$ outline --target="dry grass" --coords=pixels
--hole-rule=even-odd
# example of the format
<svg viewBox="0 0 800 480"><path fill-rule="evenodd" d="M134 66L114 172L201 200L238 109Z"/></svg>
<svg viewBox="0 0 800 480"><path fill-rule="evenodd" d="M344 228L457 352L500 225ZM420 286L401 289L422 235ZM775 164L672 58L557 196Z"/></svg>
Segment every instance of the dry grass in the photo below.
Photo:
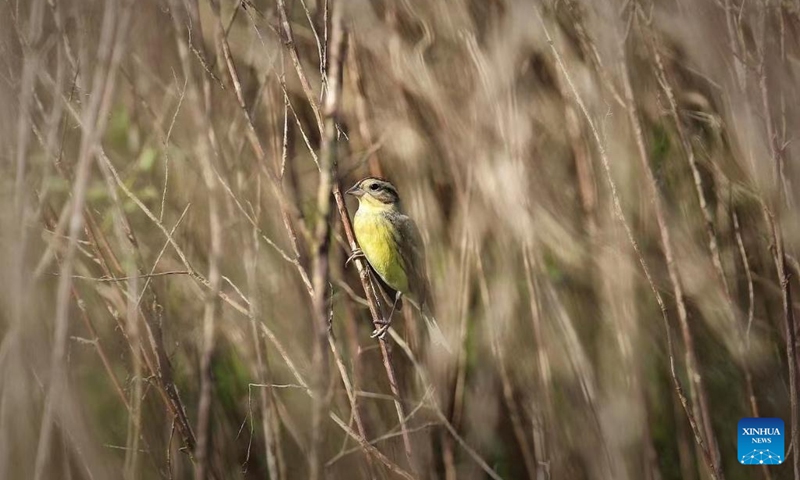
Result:
<svg viewBox="0 0 800 480"><path fill-rule="evenodd" d="M0 258L5 286L0 291L0 478L317 478L800 479L800 456L792 451L784 465L766 470L738 465L734 431L741 416L781 416L798 445L796 322L800 236L796 202L799 111L800 5L786 1L516 1L316 0L238 1L28 0L0 4L0 166ZM344 268L354 242L341 191L367 173L391 178L424 234L438 317L452 352L431 341L411 304L398 313L385 339L369 338L390 305L370 281L366 263Z"/></svg>

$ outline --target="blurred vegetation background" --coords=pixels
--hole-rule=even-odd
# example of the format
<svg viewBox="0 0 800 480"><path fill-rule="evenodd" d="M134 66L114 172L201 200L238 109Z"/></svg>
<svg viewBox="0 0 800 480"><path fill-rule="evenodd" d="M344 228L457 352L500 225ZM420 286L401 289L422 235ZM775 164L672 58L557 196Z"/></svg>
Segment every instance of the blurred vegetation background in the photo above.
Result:
<svg viewBox="0 0 800 480"><path fill-rule="evenodd" d="M800 232L796 207L800 4L786 0L543 1L467 0L436 2L409 0L156 0L10 0L0 3L0 196L0 338L0 478L184 478L698 479L800 478L797 442L796 327ZM408 305L396 314L384 344L371 337L372 320L357 269L343 266L351 248L324 175L331 157L339 164L332 181L345 189L365 175L383 175L398 187L405 208L423 232L439 321L452 351L429 341L416 311ZM739 465L736 452L736 422L746 416L782 417L786 424L787 462L770 468Z"/></svg>

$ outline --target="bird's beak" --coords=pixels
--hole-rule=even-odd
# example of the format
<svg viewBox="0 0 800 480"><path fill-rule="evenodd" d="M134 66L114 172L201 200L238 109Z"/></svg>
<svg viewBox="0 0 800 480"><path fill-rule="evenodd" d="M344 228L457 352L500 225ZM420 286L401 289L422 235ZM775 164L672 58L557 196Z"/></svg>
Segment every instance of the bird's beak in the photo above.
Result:
<svg viewBox="0 0 800 480"><path fill-rule="evenodd" d="M361 197L364 193L364 191L360 188L359 184L357 184L353 186L353 187L346 191L346 194L352 195L357 197Z"/></svg>

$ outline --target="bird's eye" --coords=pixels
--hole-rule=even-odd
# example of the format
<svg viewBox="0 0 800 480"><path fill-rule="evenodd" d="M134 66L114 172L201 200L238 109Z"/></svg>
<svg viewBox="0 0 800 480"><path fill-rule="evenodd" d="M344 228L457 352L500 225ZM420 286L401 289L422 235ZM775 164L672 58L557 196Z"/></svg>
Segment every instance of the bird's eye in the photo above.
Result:
<svg viewBox="0 0 800 480"><path fill-rule="evenodd" d="M377 191L380 188L378 184L373 184L371 185L370 185L369 189L373 191Z"/></svg>

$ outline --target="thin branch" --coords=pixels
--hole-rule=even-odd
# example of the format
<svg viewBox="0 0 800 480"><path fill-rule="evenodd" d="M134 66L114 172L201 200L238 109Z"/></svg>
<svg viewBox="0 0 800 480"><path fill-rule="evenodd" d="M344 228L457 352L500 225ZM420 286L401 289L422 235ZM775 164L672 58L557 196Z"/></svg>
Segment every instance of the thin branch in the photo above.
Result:
<svg viewBox="0 0 800 480"><path fill-rule="evenodd" d="M712 476L716 480L720 480L714 460L705 445L691 409L683 393L675 368L673 345L668 320L666 306L655 284L641 250L635 239L631 228L625 216L615 182L612 175L606 149L592 118L575 86L551 37L539 13L539 21L561 72L564 76L579 107L589 125L596 143L606 175L612 197L615 215L622 224L629 240L638 258L643 271L660 307L664 324L670 362L670 369L674 385L694 432L696 441L700 447Z"/></svg>
<svg viewBox="0 0 800 480"><path fill-rule="evenodd" d="M258 333L258 319L261 314L257 278L259 246L257 226L253 222L250 241L245 240L245 255L244 260L247 277L248 291L250 298L250 308L249 312L251 333L255 352L255 370L258 381L262 384L266 383L270 377L262 345L262 341ZM286 478L282 470L283 458L279 428L274 428L276 414L272 392L261 390L259 394L260 406L262 413L262 428L264 436L265 455L267 462L267 470L271 479L279 480ZM259 385L250 383L248 387L248 392L252 386ZM260 181L258 194L260 198ZM232 192L228 190L232 197Z"/></svg>
<svg viewBox="0 0 800 480"><path fill-rule="evenodd" d="M350 403L351 413L356 424L359 435L363 438L367 438L366 430L363 421L359 408L358 400L357 398L361 392L355 392L351 381L350 380L341 354L336 346L336 343L332 335L328 335L328 341L335 361L340 373L346 393ZM372 459L367 451L364 451L370 475L374 476ZM330 467L332 462L330 461L325 463L325 468ZM394 400L393 396L390 400ZM362 446L361 450L364 450Z"/></svg>
<svg viewBox="0 0 800 480"><path fill-rule="evenodd" d="M99 277L93 277L78 275L72 275L71 278L75 279L86 280L101 283L122 282L126 282L134 279L147 278L153 278L176 275L190 275L192 272L185 270L176 270L174 271L168 271L149 274L123 277L115 277L111 278ZM59 276L59 273L54 272L50 275Z"/></svg>
<svg viewBox="0 0 800 480"><path fill-rule="evenodd" d="M795 328L794 309L792 302L792 295L790 278L791 274L787 265L787 257L781 227L774 219L766 204L762 203L762 210L766 223L769 227L772 240L775 247L773 257L776 268L777 278L781 287L783 314L786 332L785 338L789 381L789 388L791 415L791 440L789 444L793 446L793 450L797 450L798 422L798 402L796 337L797 333ZM792 462L796 479L800 477L800 454L789 449L786 455L794 453Z"/></svg>
<svg viewBox="0 0 800 480"><path fill-rule="evenodd" d="M328 289L330 273L329 257L331 240L330 220L332 216L331 197L334 169L337 156L336 120L341 92L342 49L345 39L340 1L336 1L333 7L333 31L331 49L331 66L328 72L328 88L323 107L323 124L322 149L320 157L320 172L317 196L317 222L314 241L312 279L314 296L312 302L315 333L312 361L314 365L316 394L312 409L312 443L309 457L310 467L309 479L316 480L322 477L324 468L321 451L323 438L322 421L330 407L329 397L323 393L329 390L330 370L328 355L329 329L328 316L329 308Z"/></svg>
<svg viewBox="0 0 800 480"><path fill-rule="evenodd" d="M384 367L386 371L391 391L395 399L395 409L400 422L405 451L409 464L413 466L411 441L405 423L405 415L397 380L391 358L391 354L385 339L378 337ZM375 329L379 329L385 325L381 312L380 302L370 278L370 271L364 258L356 258L354 262L358 271ZM334 198L344 232L351 250L354 251L359 248L353 229L342 192L338 170L338 160L334 158L332 164L332 184ZM313 98L309 98L309 102L313 102ZM305 76L299 72L298 75ZM284 2L280 0L280 5Z"/></svg>
<svg viewBox="0 0 800 480"><path fill-rule="evenodd" d="M378 338L384 367L386 371L392 393L395 398L395 407L398 417L403 423L403 439L406 455L412 465L412 449L409 435L404 424L404 412L395 372L386 340ZM373 323L376 330L383 327L385 323L382 317L380 303L370 278L370 271L365 260L359 257L354 260L364 290ZM342 192L336 164L334 170L334 176L333 192L340 218L350 249L354 251L359 248L354 233Z"/></svg>
<svg viewBox="0 0 800 480"><path fill-rule="evenodd" d="M351 448L340 453L326 462L326 467L329 467L345 457L350 455L355 452L362 451L364 447L359 447L357 448ZM369 444L376 445L379 443L402 435L402 432L390 432L375 438L369 441ZM409 429L408 433L414 433L434 427L439 426L439 422L427 422L416 427Z"/></svg>
<svg viewBox="0 0 800 480"><path fill-rule="evenodd" d="M52 383L47 390L35 462L34 479L39 480L45 473L46 464L50 459L50 451L56 401L61 397L62 389L66 388L66 374L63 372L69 323L69 300L72 283L71 279L77 246L77 239L83 226L83 209L95 148L104 130L117 70L123 52L129 24L131 2L126 2L120 11L118 2L108 2L105 7L99 42L98 59L92 82L92 90L83 113L83 131L72 194L73 202L69 228L69 243L62 262L61 276L56 296L55 337L50 366Z"/></svg>
<svg viewBox="0 0 800 480"><path fill-rule="evenodd" d="M289 52L290 58L294 66L307 100L313 111L319 131L324 132L323 117L309 81L304 70L296 47L291 24L289 20L285 0L278 0L278 8L283 34L283 39L285 46Z"/></svg>
<svg viewBox="0 0 800 480"><path fill-rule="evenodd" d="M414 480L414 477L387 458L375 448L365 439L348 427L347 424L332 411L327 414L346 434L358 442L367 452L391 471L409 480ZM296 381L301 386L308 396L313 398L314 394L313 390L309 388L308 383L301 374L285 348L280 342L272 331L266 324L260 323L261 330L270 341L286 364Z"/></svg>
<svg viewBox="0 0 800 480"><path fill-rule="evenodd" d="M491 347L496 363L501 382L502 392L504 401L509 412L509 419L512 425L512 429L522 455L526 471L529 479L536 480L537 471L534 453L526 434L528 429L523 426L523 419L514 396L513 385L507 368L505 362L505 356L501 351L499 338L498 325L494 322L490 322L493 324L489 326L491 339Z"/></svg>
<svg viewBox="0 0 800 480"><path fill-rule="evenodd" d="M444 413L436 401L434 396L430 403L435 414L450 434L463 449L481 468L488 475L495 480L501 480L501 478L488 464L460 435L449 421ZM389 328L388 330L393 340L397 343L414 366L414 369L427 390L434 391L433 385L430 381L408 345L393 328Z"/></svg>
<svg viewBox="0 0 800 480"><path fill-rule="evenodd" d="M690 381L691 407L685 397L675 370L674 354L669 333L669 326L663 299L659 301L668 338L668 349L673 384L688 418L696 441L710 470L713 479L724 479L719 463L719 457L716 447L716 442L710 422L710 415L695 353L694 343L688 320L688 315L682 283L678 272L663 205L659 194L654 175L651 169L639 119L628 74L627 67L623 60L622 65L624 86L628 117L636 139L640 162L648 180L648 190L653 203L670 281L672 285L683 339L685 344L686 367ZM695 415L699 411L699 427ZM656 289L655 284L651 282L651 288ZM701 432L705 431L705 442Z"/></svg>

